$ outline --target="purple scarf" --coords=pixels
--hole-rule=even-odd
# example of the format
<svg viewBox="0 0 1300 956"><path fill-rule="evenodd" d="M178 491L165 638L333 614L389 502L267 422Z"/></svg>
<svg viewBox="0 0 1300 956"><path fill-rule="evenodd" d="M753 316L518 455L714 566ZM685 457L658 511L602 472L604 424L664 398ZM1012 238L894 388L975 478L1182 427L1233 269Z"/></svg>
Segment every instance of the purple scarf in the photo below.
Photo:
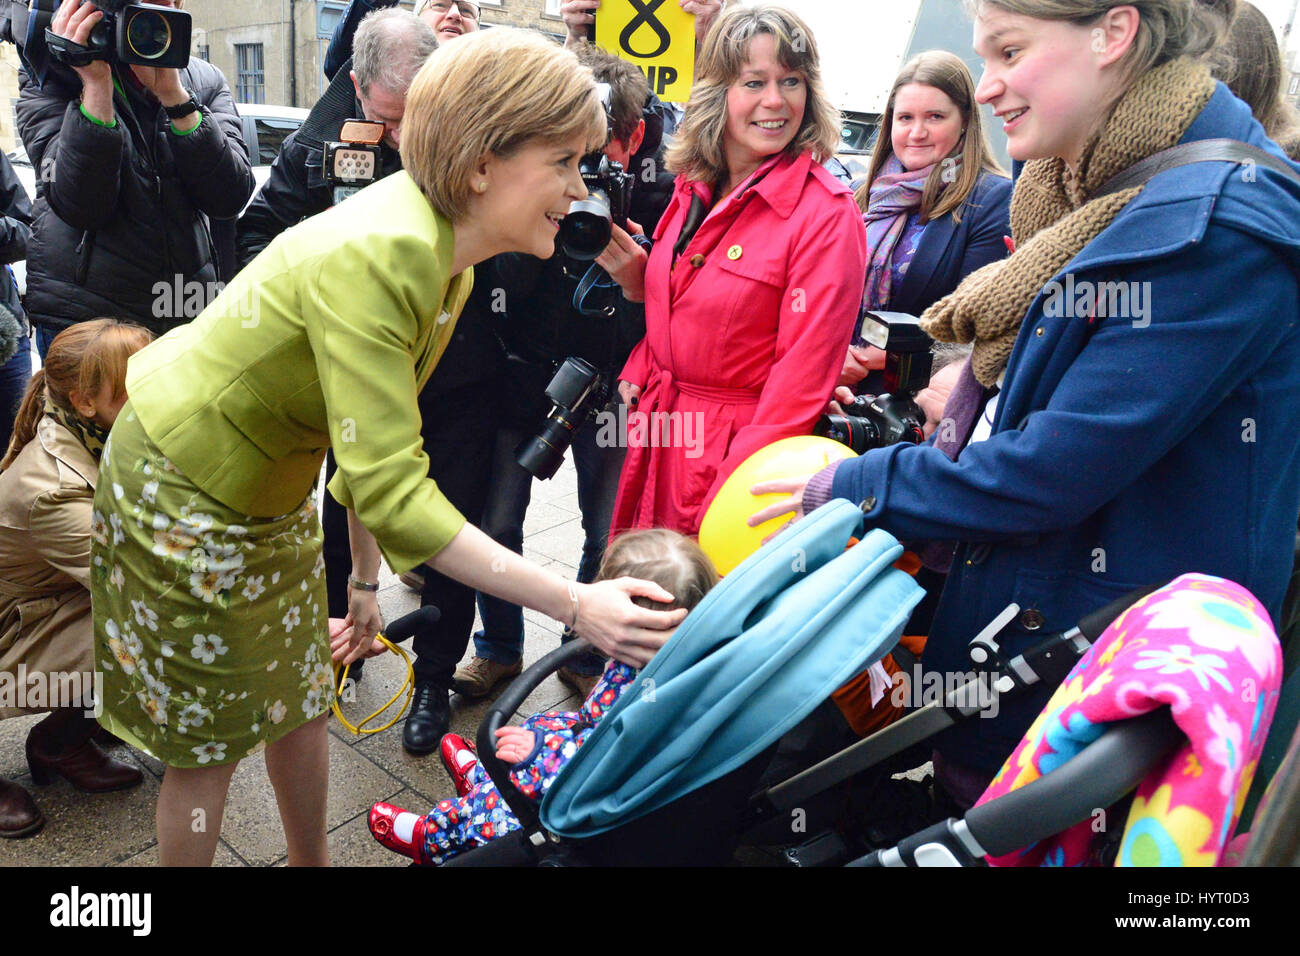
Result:
<svg viewBox="0 0 1300 956"><path fill-rule="evenodd" d="M926 181L934 165L912 171L905 170L896 156L891 155L870 187L868 209L862 216L867 233L868 265L863 303L866 310L883 309L890 300L895 252L905 232L909 216L919 210ZM909 253L905 250L900 254L908 258Z"/></svg>

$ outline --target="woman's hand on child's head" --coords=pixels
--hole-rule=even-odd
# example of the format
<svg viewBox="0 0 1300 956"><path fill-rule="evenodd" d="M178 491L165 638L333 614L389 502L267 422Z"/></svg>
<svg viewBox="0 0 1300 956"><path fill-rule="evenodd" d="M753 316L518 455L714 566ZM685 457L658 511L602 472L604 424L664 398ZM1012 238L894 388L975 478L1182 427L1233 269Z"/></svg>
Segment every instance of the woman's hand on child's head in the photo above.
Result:
<svg viewBox="0 0 1300 956"><path fill-rule="evenodd" d="M345 648L344 657L340 658L336 655L334 659L349 663L355 660L372 656L383 651L383 645L377 642L377 636L383 629L384 624L376 592L352 588L349 582L348 590L349 610L344 622L351 650Z"/></svg>
<svg viewBox="0 0 1300 956"><path fill-rule="evenodd" d="M528 758L532 753L536 745L536 739L534 733L518 726L507 726L499 729L495 732L497 739L496 758L508 764L516 764Z"/></svg>
<svg viewBox="0 0 1300 956"><path fill-rule="evenodd" d="M575 631L590 642L602 653L638 669L645 666L686 616L684 607L668 611L649 610L632 602L632 597L644 597L667 605L674 600L674 596L653 582L630 578L620 578L576 585L579 601L578 616Z"/></svg>

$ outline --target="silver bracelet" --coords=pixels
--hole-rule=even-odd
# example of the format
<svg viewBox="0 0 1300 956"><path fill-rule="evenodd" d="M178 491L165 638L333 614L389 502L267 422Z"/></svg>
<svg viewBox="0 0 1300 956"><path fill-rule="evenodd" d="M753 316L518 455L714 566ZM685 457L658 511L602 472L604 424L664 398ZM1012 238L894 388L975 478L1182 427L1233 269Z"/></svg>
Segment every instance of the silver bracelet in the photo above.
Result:
<svg viewBox="0 0 1300 956"><path fill-rule="evenodd" d="M368 592L377 592L380 588L378 582L374 583L362 581L352 575L349 575L348 582L349 586L357 590Z"/></svg>
<svg viewBox="0 0 1300 956"><path fill-rule="evenodd" d="M567 583L569 597L572 604L573 616L569 626L570 630L575 630L578 618L579 610L579 601L576 586L574 582Z"/></svg>

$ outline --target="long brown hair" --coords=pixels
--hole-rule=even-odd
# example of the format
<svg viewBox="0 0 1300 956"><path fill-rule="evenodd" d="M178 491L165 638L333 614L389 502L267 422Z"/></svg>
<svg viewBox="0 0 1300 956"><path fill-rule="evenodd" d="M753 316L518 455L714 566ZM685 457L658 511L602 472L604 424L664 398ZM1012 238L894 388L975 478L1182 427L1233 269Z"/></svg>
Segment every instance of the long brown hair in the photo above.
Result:
<svg viewBox="0 0 1300 956"><path fill-rule="evenodd" d="M706 36L696 67L696 74L687 108L674 142L664 157L667 169L687 178L716 185L728 172L724 149L728 90L743 70L752 40L761 33L773 36L777 46L777 60L785 69L802 73L806 80L807 94L801 126L784 152L792 158L809 149L819 163L832 155L841 138L841 116L828 99L822 79L817 48L810 29L794 12L776 5L733 6L718 16Z"/></svg>
<svg viewBox="0 0 1300 956"><path fill-rule="evenodd" d="M1300 116L1283 98L1283 75L1281 51L1271 23L1259 9L1249 2L1240 2L1229 30L1226 42L1211 54L1213 75L1224 82L1235 95L1247 103L1269 137L1275 141L1294 159L1300 158ZM1210 0L1202 0L1210 7L1220 5Z"/></svg>
<svg viewBox="0 0 1300 956"><path fill-rule="evenodd" d="M1116 6L1134 6L1139 13L1138 35L1125 57L1128 83L1134 82L1148 70L1179 57L1203 58L1220 43L1240 0L964 0L967 10L977 16L984 7L994 7L1036 19L1065 21L1078 25L1090 25Z"/></svg>
<svg viewBox="0 0 1300 956"><path fill-rule="evenodd" d="M892 154L892 129L897 95L902 87L914 83L935 88L947 95L962 115L964 133L950 155L937 164L926 180L919 211L922 223L941 217L951 212L955 221L960 221L962 207L985 170L1003 176L1007 175L993 155L975 99L975 85L969 70L959 57L946 51L933 50L920 53L907 62L898 75L889 96L865 181L854 193L861 211L867 212L871 186ZM951 159L958 157L961 161L955 177L950 183Z"/></svg>
<svg viewBox="0 0 1300 956"><path fill-rule="evenodd" d="M59 333L50 344L41 369L34 374L27 387L16 418L7 453L0 465L0 471L7 469L26 445L33 439L44 410L44 400L47 394L55 405L75 414L70 397L73 391L83 395L96 395L107 381L113 383L114 398L121 394L125 386L127 358L151 341L153 335L140 326L108 318L102 318L75 324Z"/></svg>
<svg viewBox="0 0 1300 956"><path fill-rule="evenodd" d="M677 532L665 528L625 532L607 546L598 578L604 580L625 577L639 578L658 584L675 597L671 605L639 597L632 598L635 603L658 610L692 609L720 579L711 561L695 541Z"/></svg>

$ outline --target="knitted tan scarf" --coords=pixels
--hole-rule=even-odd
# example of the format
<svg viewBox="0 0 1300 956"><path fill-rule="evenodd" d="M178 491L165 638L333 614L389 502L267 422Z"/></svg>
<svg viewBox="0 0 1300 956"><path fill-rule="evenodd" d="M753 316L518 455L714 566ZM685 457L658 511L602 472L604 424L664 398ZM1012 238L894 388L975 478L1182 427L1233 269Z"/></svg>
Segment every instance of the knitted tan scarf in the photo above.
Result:
<svg viewBox="0 0 1300 956"><path fill-rule="evenodd" d="M971 364L976 379L987 388L994 385L1009 359L1019 328L1033 300L1052 277L1110 224L1121 209L1141 191L1142 186L1090 200L1088 196L1116 174L1151 154L1176 145L1213 94L1215 84L1206 65L1184 57L1148 71L1122 96L1100 133L1087 143L1075 175L1060 158L1027 162L1014 190L1010 214L1015 253L970 274L953 293L931 306L922 317L922 326L936 341L974 343Z"/></svg>

